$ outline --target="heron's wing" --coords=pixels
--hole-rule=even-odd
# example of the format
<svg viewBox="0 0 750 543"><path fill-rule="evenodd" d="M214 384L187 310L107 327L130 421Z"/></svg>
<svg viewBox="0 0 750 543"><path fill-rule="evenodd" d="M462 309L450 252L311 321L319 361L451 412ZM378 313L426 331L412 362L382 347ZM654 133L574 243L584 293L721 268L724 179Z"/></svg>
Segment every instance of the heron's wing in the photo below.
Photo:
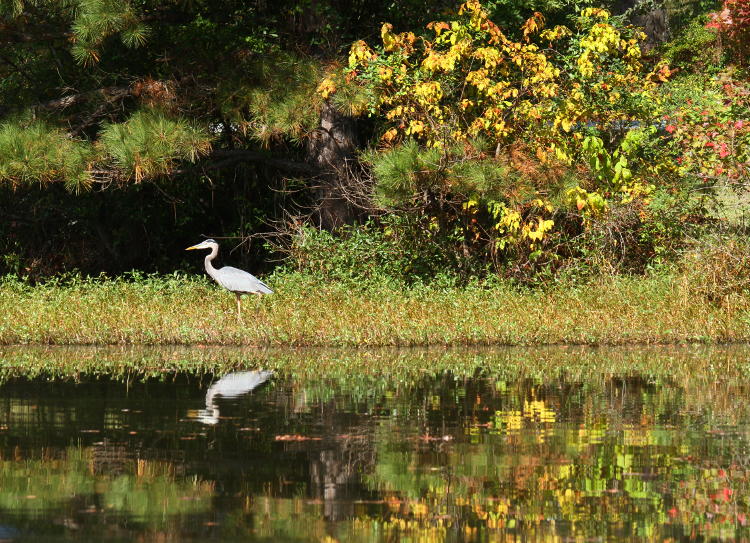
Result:
<svg viewBox="0 0 750 543"><path fill-rule="evenodd" d="M216 270L215 278L220 285L233 292L270 294L274 292L267 285L251 274L245 271L230 266L226 266Z"/></svg>
<svg viewBox="0 0 750 543"><path fill-rule="evenodd" d="M254 370L256 371L238 372L227 374L211 385L207 391L206 398L206 402L207 408L211 409L215 396L219 395L225 398L235 398L251 391L267 381L273 373L272 371L262 370Z"/></svg>
<svg viewBox="0 0 750 543"><path fill-rule="evenodd" d="M259 386L268 380L272 374L272 371L260 370L255 371L238 372L227 374L211 385L209 392L211 396L220 395L226 398L231 398L239 396L251 391Z"/></svg>

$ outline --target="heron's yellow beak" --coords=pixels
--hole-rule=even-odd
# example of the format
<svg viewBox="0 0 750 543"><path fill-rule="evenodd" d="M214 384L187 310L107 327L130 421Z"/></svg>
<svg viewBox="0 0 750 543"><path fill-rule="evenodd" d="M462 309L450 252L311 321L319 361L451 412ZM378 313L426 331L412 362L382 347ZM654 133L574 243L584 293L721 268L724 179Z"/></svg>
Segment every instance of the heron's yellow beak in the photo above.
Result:
<svg viewBox="0 0 750 543"><path fill-rule="evenodd" d="M186 250L193 250L201 248L198 246L201 244L196 244L198 245L191 246L185 249Z"/></svg>

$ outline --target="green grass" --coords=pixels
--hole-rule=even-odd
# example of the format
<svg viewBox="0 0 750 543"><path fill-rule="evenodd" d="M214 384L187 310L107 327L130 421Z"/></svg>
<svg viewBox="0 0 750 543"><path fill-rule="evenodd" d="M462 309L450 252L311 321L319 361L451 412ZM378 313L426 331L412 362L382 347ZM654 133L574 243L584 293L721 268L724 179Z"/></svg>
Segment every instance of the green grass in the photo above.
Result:
<svg viewBox="0 0 750 543"><path fill-rule="evenodd" d="M604 345L703 342L741 342L750 340L750 294L732 294L717 302L708 302L679 278L613 278L585 285L525 290L504 284L461 287L416 286L408 288L374 283L365 288L343 283L321 283L311 276L287 274L268 279L276 293L267 297L245 297L243 323L237 322L234 297L200 277L169 276L122 279L83 279L53 280L33 286L11 277L0 280L0 344L141 344L145 345L176 344L236 345L260 347L288 346L524 345L565 344Z"/></svg>

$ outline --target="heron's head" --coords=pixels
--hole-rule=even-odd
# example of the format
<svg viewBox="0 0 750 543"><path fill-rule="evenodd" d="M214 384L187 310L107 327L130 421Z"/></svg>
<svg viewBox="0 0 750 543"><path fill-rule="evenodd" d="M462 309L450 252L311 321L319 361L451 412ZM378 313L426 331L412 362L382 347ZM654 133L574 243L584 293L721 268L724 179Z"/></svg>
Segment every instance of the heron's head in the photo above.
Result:
<svg viewBox="0 0 750 543"><path fill-rule="evenodd" d="M198 244L192 246L187 248L186 250L211 249L218 246L217 242L212 239L207 239Z"/></svg>

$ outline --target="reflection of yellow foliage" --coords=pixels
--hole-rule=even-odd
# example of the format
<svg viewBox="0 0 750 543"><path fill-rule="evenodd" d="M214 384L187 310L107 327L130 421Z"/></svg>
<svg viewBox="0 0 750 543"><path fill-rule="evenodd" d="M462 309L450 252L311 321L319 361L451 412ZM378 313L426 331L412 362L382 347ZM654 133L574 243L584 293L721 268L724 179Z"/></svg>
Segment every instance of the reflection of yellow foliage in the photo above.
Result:
<svg viewBox="0 0 750 543"><path fill-rule="evenodd" d="M495 427L502 429L508 432L513 432L518 430L522 427L523 419L523 415L521 411L508 410L510 411L497 411L495 417Z"/></svg>
<svg viewBox="0 0 750 543"><path fill-rule="evenodd" d="M532 422L538 422L546 424L550 424L555 422L557 417L556 412L552 409L546 406L545 401L535 400L525 401L522 410L510 410L496 411L494 419L494 427L500 430L504 433L513 433L519 431L523 426L524 420Z"/></svg>
<svg viewBox="0 0 750 543"><path fill-rule="evenodd" d="M554 410L546 406L544 401L535 400L531 401L526 401L524 404L524 417L530 419L545 423L554 423L556 419L556 414Z"/></svg>

